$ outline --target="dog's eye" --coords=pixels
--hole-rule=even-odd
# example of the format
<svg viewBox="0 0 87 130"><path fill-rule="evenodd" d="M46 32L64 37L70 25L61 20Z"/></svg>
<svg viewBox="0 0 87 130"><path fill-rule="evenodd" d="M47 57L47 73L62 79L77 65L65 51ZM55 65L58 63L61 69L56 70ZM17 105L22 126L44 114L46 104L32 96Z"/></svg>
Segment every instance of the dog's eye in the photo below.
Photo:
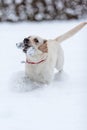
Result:
<svg viewBox="0 0 87 130"><path fill-rule="evenodd" d="M36 39L35 37L34 42L38 43L39 42L37 38Z"/></svg>

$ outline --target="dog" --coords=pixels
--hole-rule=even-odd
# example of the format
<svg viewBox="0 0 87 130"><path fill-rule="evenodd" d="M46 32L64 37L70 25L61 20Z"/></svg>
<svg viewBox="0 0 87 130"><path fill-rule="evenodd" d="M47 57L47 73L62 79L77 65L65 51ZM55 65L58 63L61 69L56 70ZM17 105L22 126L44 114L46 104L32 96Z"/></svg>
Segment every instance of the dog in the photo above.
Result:
<svg viewBox="0 0 87 130"><path fill-rule="evenodd" d="M69 38L75 34L87 24L87 22L82 22L84 23L81 23L69 31L62 35L57 37L58 38L53 39L49 39L49 40L41 38L42 37L36 36L31 36L24 38L23 42L19 43L16 44L18 48L21 48L25 54L26 56L25 68L25 72L30 79L36 82L45 83L49 83L53 80L54 76L54 68L56 68L60 73L63 69L64 61L64 54L63 50L61 46L61 43L65 40Z"/></svg>

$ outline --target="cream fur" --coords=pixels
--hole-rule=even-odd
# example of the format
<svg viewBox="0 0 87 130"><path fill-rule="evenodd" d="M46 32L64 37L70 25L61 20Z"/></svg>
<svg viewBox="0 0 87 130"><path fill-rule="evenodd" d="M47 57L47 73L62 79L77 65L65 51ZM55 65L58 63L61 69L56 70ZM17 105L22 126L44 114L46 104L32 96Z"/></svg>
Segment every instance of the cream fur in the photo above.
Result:
<svg viewBox="0 0 87 130"><path fill-rule="evenodd" d="M87 24L87 22L83 22L85 23L82 23L77 26L66 33L52 40L47 40L48 54L47 54L48 56L46 60L47 61L42 62L38 64L30 64L26 63L25 66L25 71L27 75L28 75L30 79L37 82L46 83L50 83L52 80L54 76L54 68L55 68L59 71L61 71L63 69L64 61L64 54L62 49L60 43L69 38L75 34L82 28ZM26 58L29 59L29 57L30 56L26 55ZM32 35L31 38L32 39L33 39ZM43 42L43 39L42 40Z"/></svg>
<svg viewBox="0 0 87 130"><path fill-rule="evenodd" d="M48 43L48 56L46 61L39 64L35 64L31 65L33 64L27 64L26 62L25 69L26 73L29 77L30 79L35 81L43 83L47 83L51 82L52 78L53 80L54 74L54 70L55 66L58 70L59 71L61 71L63 68L64 58L63 51L60 45L57 44L55 40L55 44L53 40L49 40Z"/></svg>

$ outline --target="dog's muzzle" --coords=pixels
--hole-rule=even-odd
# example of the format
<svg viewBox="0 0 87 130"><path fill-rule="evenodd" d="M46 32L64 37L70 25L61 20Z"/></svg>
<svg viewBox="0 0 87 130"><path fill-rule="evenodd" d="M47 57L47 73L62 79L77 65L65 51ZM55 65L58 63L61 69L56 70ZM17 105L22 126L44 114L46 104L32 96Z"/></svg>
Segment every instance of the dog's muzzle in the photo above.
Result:
<svg viewBox="0 0 87 130"><path fill-rule="evenodd" d="M24 53L26 53L29 47L32 47L27 44L28 43L24 43L20 42L22 43L16 43L16 45L18 49L22 49Z"/></svg>
<svg viewBox="0 0 87 130"><path fill-rule="evenodd" d="M27 44L26 42L24 43L20 42L22 43L16 43L17 48L22 49L24 53L27 53L25 54L33 56L35 52L35 48L34 47Z"/></svg>
<svg viewBox="0 0 87 130"><path fill-rule="evenodd" d="M27 53L27 51L31 46L32 48L32 46L29 39L28 38L24 38L23 42L18 43L16 44L17 48L22 49L24 53Z"/></svg>

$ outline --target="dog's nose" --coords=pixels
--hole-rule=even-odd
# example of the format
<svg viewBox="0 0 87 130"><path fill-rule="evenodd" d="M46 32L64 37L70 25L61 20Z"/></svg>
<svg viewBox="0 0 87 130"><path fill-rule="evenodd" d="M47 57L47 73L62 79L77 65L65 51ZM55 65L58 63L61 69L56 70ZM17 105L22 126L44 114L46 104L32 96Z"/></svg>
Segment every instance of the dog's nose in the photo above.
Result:
<svg viewBox="0 0 87 130"><path fill-rule="evenodd" d="M24 43L28 43L29 41L28 37L27 39L26 37L24 40Z"/></svg>

